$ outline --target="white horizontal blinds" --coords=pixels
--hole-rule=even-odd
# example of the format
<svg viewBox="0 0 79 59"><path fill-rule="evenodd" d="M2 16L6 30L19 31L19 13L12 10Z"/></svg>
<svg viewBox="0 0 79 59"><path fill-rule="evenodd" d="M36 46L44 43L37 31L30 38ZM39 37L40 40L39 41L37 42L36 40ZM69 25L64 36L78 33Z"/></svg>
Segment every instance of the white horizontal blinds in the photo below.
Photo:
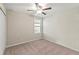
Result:
<svg viewBox="0 0 79 59"><path fill-rule="evenodd" d="M40 27L36 27L34 28L35 32L36 33L40 33Z"/></svg>
<svg viewBox="0 0 79 59"><path fill-rule="evenodd" d="M34 33L38 33L37 34L41 33L41 19L40 19L36 17L34 20Z"/></svg>
<svg viewBox="0 0 79 59"><path fill-rule="evenodd" d="M34 26L39 27L40 27L40 24L34 24Z"/></svg>
<svg viewBox="0 0 79 59"><path fill-rule="evenodd" d="M36 24L40 23L40 19L36 19L35 18L34 23L38 23Z"/></svg>

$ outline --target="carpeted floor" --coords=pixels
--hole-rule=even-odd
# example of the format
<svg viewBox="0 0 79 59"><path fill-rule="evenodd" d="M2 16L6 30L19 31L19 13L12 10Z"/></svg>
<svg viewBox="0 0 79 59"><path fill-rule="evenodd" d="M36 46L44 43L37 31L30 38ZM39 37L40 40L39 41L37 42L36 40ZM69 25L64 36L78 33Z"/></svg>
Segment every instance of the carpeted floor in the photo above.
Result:
<svg viewBox="0 0 79 59"><path fill-rule="evenodd" d="M26 43L22 44L16 46L10 47L6 49L4 54L7 55L79 55L79 52L77 52L68 48L62 46L48 41L43 39L39 39L41 40L37 40Z"/></svg>

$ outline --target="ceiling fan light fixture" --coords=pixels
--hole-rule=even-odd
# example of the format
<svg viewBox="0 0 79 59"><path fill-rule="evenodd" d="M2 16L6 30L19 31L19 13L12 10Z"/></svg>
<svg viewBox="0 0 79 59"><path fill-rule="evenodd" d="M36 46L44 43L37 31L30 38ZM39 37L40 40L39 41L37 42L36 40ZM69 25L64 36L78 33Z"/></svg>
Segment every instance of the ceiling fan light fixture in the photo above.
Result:
<svg viewBox="0 0 79 59"><path fill-rule="evenodd" d="M39 14L43 11L39 10L38 9L37 14Z"/></svg>

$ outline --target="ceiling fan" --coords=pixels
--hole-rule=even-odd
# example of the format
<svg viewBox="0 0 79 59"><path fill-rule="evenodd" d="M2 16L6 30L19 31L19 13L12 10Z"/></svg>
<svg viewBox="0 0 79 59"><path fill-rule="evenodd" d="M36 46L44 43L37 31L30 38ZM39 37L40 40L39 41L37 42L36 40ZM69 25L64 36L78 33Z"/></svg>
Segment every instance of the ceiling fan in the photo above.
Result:
<svg viewBox="0 0 79 59"><path fill-rule="evenodd" d="M51 10L53 8L49 7L45 7L39 4L40 3L35 3L35 6L36 10L31 9L33 10L26 10L29 11L36 11L38 14L38 12L44 14L42 15L46 15L47 14L43 11L47 10Z"/></svg>

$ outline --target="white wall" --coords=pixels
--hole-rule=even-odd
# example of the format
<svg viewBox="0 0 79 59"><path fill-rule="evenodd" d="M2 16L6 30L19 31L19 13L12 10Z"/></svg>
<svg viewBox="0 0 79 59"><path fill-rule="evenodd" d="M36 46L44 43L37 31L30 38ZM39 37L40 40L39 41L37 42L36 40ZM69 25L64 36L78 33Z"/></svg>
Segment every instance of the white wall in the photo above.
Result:
<svg viewBox="0 0 79 59"><path fill-rule="evenodd" d="M34 32L34 28L33 27L34 23L33 25L34 17L34 16L29 15L25 13L18 12L10 10L8 10L7 13L8 27L8 34L7 47L13 46L19 44L31 41L39 39L38 37L35 37Z"/></svg>
<svg viewBox="0 0 79 59"><path fill-rule="evenodd" d="M65 3L65 7L64 4L60 5L62 6L58 6L56 4L55 8L55 12L53 16L48 17L44 19L44 38L48 40L59 44L72 49L75 50L79 51L79 7L78 9L79 5L74 7L72 7L76 4L72 4L72 6L70 8L66 9L62 9L65 8L66 4ZM64 7L62 8L60 7Z"/></svg>
<svg viewBox="0 0 79 59"><path fill-rule="evenodd" d="M6 38L7 40L6 35L6 24L7 26L6 22L6 18L2 11L1 10L0 8L0 54L1 56L4 52L6 43ZM0 7L3 8L3 5L1 4L0 3Z"/></svg>

